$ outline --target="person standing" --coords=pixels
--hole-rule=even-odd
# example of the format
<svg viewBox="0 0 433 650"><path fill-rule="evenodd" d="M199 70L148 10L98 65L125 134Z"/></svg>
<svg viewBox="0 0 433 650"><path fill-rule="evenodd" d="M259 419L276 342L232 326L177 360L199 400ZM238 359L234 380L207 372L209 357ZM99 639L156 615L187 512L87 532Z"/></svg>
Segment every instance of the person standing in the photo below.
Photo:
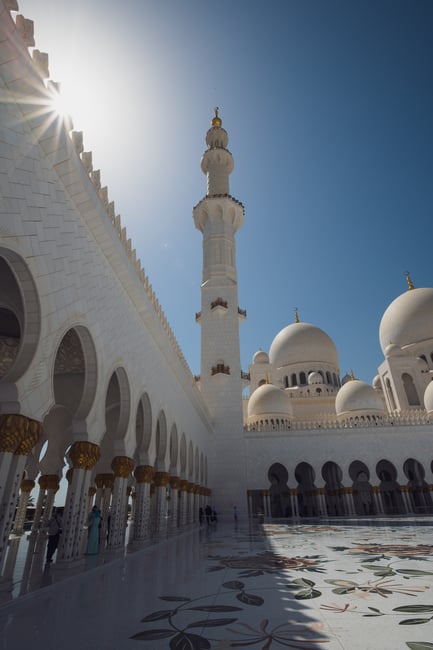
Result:
<svg viewBox="0 0 433 650"><path fill-rule="evenodd" d="M52 558L58 546L61 532L62 530L62 520L60 514L55 507L53 510L52 516L48 524L48 539L46 559L46 563L52 563Z"/></svg>
<svg viewBox="0 0 433 650"><path fill-rule="evenodd" d="M86 553L88 555L93 555L98 554L99 550L100 534L101 514L99 508L95 505L90 513L88 517L88 539Z"/></svg>

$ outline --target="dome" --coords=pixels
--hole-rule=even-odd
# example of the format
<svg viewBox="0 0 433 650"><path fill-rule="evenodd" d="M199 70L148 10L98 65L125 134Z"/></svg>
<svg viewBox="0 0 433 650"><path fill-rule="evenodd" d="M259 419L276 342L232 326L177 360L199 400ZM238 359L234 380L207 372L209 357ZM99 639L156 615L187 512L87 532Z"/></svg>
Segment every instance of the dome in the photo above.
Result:
<svg viewBox="0 0 433 650"><path fill-rule="evenodd" d="M308 384L311 385L318 384L322 384L325 382L319 372L311 372L308 376Z"/></svg>
<svg viewBox="0 0 433 650"><path fill-rule="evenodd" d="M374 388L365 382L355 379L348 382L341 387L337 394L335 405L337 416L338 418L351 417L366 415L373 415L380 416L384 415L384 405L380 397L374 389Z"/></svg>
<svg viewBox="0 0 433 650"><path fill-rule="evenodd" d="M289 417L291 414L291 407L289 399L283 390L271 384L264 384L256 389L251 396L248 403L248 418L260 416L266 416L271 417L275 416L284 417Z"/></svg>
<svg viewBox="0 0 433 650"><path fill-rule="evenodd" d="M262 350L258 350L253 356L252 360L254 365L255 364L268 364L269 362L269 357L267 353Z"/></svg>
<svg viewBox="0 0 433 650"><path fill-rule="evenodd" d="M380 324L379 335L382 351L386 354L387 345L394 344L402 348L409 345L433 339L433 288L418 288L409 290L395 299L385 311Z"/></svg>
<svg viewBox="0 0 433 650"><path fill-rule="evenodd" d="M431 381L427 386L425 391L424 394L424 405L426 410L429 414L433 414L433 381Z"/></svg>
<svg viewBox="0 0 433 650"><path fill-rule="evenodd" d="M390 345L387 345L384 351L385 357L388 358L399 356L402 356L402 352L401 348L397 345L393 344L388 344Z"/></svg>
<svg viewBox="0 0 433 650"><path fill-rule="evenodd" d="M330 337L320 328L308 323L302 322L291 324L279 332L272 342L269 353L270 362L277 368L299 363L320 363L329 364L338 369L338 355L334 344Z"/></svg>

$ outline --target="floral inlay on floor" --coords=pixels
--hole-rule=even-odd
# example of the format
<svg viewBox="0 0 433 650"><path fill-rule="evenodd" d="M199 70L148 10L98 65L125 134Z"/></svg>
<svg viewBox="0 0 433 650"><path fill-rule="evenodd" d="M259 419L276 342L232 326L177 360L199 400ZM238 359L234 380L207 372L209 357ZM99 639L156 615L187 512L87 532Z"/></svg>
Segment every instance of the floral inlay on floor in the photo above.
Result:
<svg viewBox="0 0 433 650"><path fill-rule="evenodd" d="M234 527L230 541L217 530L211 531L204 542L208 551L201 580L204 589L199 593L183 593L181 584L173 594L159 594L160 607L145 612L130 640L146 642L149 649L194 650L255 647L264 650L287 648L303 650L399 650L433 650L433 544L433 522L390 519L388 521L324 525L283 523L251 528Z"/></svg>

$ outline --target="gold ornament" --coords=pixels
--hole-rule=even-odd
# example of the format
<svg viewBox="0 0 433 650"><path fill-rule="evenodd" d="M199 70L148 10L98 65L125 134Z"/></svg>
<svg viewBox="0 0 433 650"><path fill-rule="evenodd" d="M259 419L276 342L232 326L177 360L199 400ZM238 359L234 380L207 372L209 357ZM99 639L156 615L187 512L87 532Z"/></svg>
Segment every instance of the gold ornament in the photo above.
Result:
<svg viewBox="0 0 433 650"><path fill-rule="evenodd" d="M112 459L111 467L113 470L115 477L128 478L132 471L134 467L134 462L131 458L124 456L118 456Z"/></svg>
<svg viewBox="0 0 433 650"><path fill-rule="evenodd" d="M134 471L134 476L138 484L139 483L149 483L152 481L154 474L154 468L148 465L142 465L136 467Z"/></svg>
<svg viewBox="0 0 433 650"><path fill-rule="evenodd" d="M100 455L100 449L97 444L86 441L78 441L73 444L70 449L69 454L74 469L82 469L89 470L93 468L99 459Z"/></svg>

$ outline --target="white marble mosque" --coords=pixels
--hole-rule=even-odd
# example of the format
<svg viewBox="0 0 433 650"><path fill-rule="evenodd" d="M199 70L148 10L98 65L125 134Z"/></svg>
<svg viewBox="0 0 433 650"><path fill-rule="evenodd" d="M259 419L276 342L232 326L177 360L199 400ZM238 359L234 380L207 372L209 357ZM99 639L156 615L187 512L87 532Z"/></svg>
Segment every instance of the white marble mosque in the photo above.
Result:
<svg viewBox="0 0 433 650"><path fill-rule="evenodd" d="M46 529L61 480L68 479L62 534L55 561L60 568L82 561L85 551L87 514L95 504L102 512L101 551L114 553L126 545L136 549L199 525L198 512L210 500L217 505L222 520L230 518L235 504L241 520L282 519L300 523L306 518L332 517L417 516L433 513L433 288L415 288L408 275L408 289L385 306L379 334L384 359L371 385L352 376L340 377L337 346L320 327L301 321L302 313L275 336L269 351L257 350L246 373L240 365L240 324L247 314L238 301L235 235L244 224L244 206L230 193L229 178L234 162L228 147L228 135L216 110L207 133L201 168L207 179L206 193L193 209L193 223L203 236L201 311L195 315L201 331L201 376L193 376L106 187L83 144L83 135L49 109L56 84L49 76L48 55L35 48L32 21L19 14L17 0L0 0L0 93L5 100L0 103L0 566L3 584L7 585L18 557L17 548L28 522L29 498L34 502L28 554L46 541ZM32 573L29 559L24 569Z"/></svg>

